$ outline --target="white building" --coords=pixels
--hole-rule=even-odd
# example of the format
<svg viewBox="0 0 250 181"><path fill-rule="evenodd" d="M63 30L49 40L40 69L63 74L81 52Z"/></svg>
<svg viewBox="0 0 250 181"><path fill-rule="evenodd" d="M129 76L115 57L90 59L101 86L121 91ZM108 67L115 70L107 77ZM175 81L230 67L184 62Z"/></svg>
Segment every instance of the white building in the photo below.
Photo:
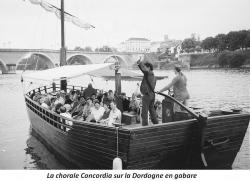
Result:
<svg viewBox="0 0 250 181"><path fill-rule="evenodd" d="M119 47L119 51L128 52L149 52L150 50L150 40L149 40L145 38L130 38L124 42L121 43Z"/></svg>

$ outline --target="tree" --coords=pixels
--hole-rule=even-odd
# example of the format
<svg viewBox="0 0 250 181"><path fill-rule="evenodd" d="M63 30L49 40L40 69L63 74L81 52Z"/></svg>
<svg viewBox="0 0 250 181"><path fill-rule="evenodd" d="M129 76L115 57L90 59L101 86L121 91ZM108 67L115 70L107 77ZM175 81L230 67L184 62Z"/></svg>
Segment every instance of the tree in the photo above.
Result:
<svg viewBox="0 0 250 181"><path fill-rule="evenodd" d="M211 37L208 37L202 41L201 46L204 50L208 50L211 51L212 49L216 49L217 47L217 42L215 38Z"/></svg>
<svg viewBox="0 0 250 181"><path fill-rule="evenodd" d="M194 39L192 38L188 38L186 39L182 42L181 46L184 51L189 52L190 49L194 49L196 47L196 43Z"/></svg>
<svg viewBox="0 0 250 181"><path fill-rule="evenodd" d="M84 49L79 46L76 46L74 49L74 50L79 51L84 51Z"/></svg>
<svg viewBox="0 0 250 181"><path fill-rule="evenodd" d="M92 48L90 46L86 46L84 49L85 52L93 52Z"/></svg>
<svg viewBox="0 0 250 181"><path fill-rule="evenodd" d="M247 31L243 30L241 31L232 31L227 34L228 45L228 49L233 51L237 49L241 48L243 49L245 45L244 44L244 40L246 39L247 35Z"/></svg>
<svg viewBox="0 0 250 181"><path fill-rule="evenodd" d="M250 47L250 32L248 32L248 34L245 40L244 41L245 48L246 48Z"/></svg>
<svg viewBox="0 0 250 181"><path fill-rule="evenodd" d="M228 40L227 39L227 35L223 34L218 34L215 38L217 46L217 50L221 52L222 51L226 49L227 48L227 44Z"/></svg>

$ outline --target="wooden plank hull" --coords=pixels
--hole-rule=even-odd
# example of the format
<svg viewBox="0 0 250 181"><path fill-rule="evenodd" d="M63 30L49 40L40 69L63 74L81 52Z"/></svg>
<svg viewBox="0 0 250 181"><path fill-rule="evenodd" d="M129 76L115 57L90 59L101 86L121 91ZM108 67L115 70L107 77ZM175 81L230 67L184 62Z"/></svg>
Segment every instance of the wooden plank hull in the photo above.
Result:
<svg viewBox="0 0 250 181"><path fill-rule="evenodd" d="M48 147L63 161L67 161L69 168L98 169L111 169L113 160L116 156L116 133L115 128L100 125L92 123L80 122L72 120L65 121L62 117L42 108L32 100L26 97L27 110L31 123L32 128ZM123 159L123 169L197 169L204 168L202 164L200 155L195 150L197 145L199 145L197 120L186 120L151 126L132 128L128 128L124 127L119 129L119 156ZM205 143L202 150L209 169L217 169L230 168L241 145L249 123L250 114L235 114L233 115L219 116L208 118L205 133Z"/></svg>

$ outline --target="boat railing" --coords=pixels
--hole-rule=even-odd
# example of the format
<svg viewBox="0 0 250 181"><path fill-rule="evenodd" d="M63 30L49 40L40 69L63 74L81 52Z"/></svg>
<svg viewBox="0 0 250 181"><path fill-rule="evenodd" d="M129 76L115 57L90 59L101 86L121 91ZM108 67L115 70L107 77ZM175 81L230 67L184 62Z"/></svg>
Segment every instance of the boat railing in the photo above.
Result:
<svg viewBox="0 0 250 181"><path fill-rule="evenodd" d="M48 109L41 107L41 105L40 105L34 101L27 97L25 99L27 107L31 110L41 118L48 123L61 130L64 132L67 132L72 129L73 124L73 120L69 118L64 117Z"/></svg>
<svg viewBox="0 0 250 181"><path fill-rule="evenodd" d="M61 88L59 84L55 84L51 86L42 86L32 90L27 93L27 95L31 95L33 92L33 94L38 93L43 94L44 92L44 94L56 92L61 90ZM76 90L83 91L86 87L71 85L67 85L67 92L71 90L75 91Z"/></svg>
<svg viewBox="0 0 250 181"><path fill-rule="evenodd" d="M27 107L31 110L41 118L48 123L61 130L64 132L67 132L72 129L73 124L74 120L69 118L67 118L56 113L55 112L43 107L38 103L30 98L31 94L35 94L37 93L44 94L42 93L47 94L55 92L60 91L60 86L58 85L54 85L50 86L42 86L37 88L30 91L26 94L25 99ZM83 91L85 88L86 87L69 85L67 86L67 90L76 90Z"/></svg>

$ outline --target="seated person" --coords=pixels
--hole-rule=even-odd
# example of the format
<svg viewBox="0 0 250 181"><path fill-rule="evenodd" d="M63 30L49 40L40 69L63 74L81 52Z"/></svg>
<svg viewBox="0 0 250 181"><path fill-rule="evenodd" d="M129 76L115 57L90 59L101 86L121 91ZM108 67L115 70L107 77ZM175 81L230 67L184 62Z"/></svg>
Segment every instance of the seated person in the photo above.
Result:
<svg viewBox="0 0 250 181"><path fill-rule="evenodd" d="M63 106L65 103L65 96L64 92L59 92L61 93L57 93L56 97L55 104L61 103Z"/></svg>
<svg viewBox="0 0 250 181"><path fill-rule="evenodd" d="M51 105L50 108L52 111L55 107L55 102L56 98L55 97L51 97L50 101Z"/></svg>
<svg viewBox="0 0 250 181"><path fill-rule="evenodd" d="M60 109L63 105L60 103L59 103L55 105L54 109L51 109L58 114L60 114Z"/></svg>
<svg viewBox="0 0 250 181"><path fill-rule="evenodd" d="M45 97L40 99L41 106L45 108L50 109L50 104L51 106L50 101L48 97Z"/></svg>
<svg viewBox="0 0 250 181"><path fill-rule="evenodd" d="M71 111L72 117L76 117L81 115L83 112L82 113L85 103L86 105L86 102L84 98L85 97L79 97L79 100L77 105L71 108L73 109Z"/></svg>
<svg viewBox="0 0 250 181"><path fill-rule="evenodd" d="M102 101L104 105L105 104L109 105L110 103L109 99L108 98L108 93L106 92L104 93L103 94L101 103Z"/></svg>
<svg viewBox="0 0 250 181"><path fill-rule="evenodd" d="M42 96L41 93L38 92L38 94L37 92L33 98L33 100L39 103L40 103L40 100Z"/></svg>
<svg viewBox="0 0 250 181"><path fill-rule="evenodd" d="M105 120L103 120L104 123L109 126L114 126L113 123L119 123L120 125L121 121L121 112L117 107L115 101L111 101L110 105L111 109L110 114L109 112L109 117Z"/></svg>
<svg viewBox="0 0 250 181"><path fill-rule="evenodd" d="M100 102L97 100L95 100L94 103L94 107L91 108L91 113L86 119L86 121L91 122L99 122L101 119L105 111L103 107L100 106Z"/></svg>
<svg viewBox="0 0 250 181"><path fill-rule="evenodd" d="M131 100L129 106L129 108L130 112L139 113L140 107L140 103L137 99L136 95L134 94L132 94Z"/></svg>
<svg viewBox="0 0 250 181"><path fill-rule="evenodd" d="M127 99L126 94L127 93L121 93L122 105L123 110L121 111L129 111L129 107L130 101Z"/></svg>
<svg viewBox="0 0 250 181"><path fill-rule="evenodd" d="M109 116L110 112L110 109L108 104L106 103L103 104L104 111L103 115L100 121L99 122L103 124L105 124L105 120L107 120Z"/></svg>
<svg viewBox="0 0 250 181"><path fill-rule="evenodd" d="M154 107L155 107L157 118L161 119L162 117L162 105L160 101L158 99L155 103Z"/></svg>
<svg viewBox="0 0 250 181"><path fill-rule="evenodd" d="M97 97L95 93L94 93L91 95L91 99L94 101L96 98L97 100Z"/></svg>
<svg viewBox="0 0 250 181"><path fill-rule="evenodd" d="M65 104L72 104L73 101L70 99L70 95L68 94L66 95L65 96Z"/></svg>
<svg viewBox="0 0 250 181"><path fill-rule="evenodd" d="M108 93L108 97L107 95L108 101L112 102L110 101L113 101L115 99L114 94L112 90L109 90Z"/></svg>
<svg viewBox="0 0 250 181"><path fill-rule="evenodd" d="M91 98L87 98L87 101L83 108L83 111L82 116L84 120L91 114L91 109L93 106L93 102Z"/></svg>
<svg viewBox="0 0 250 181"><path fill-rule="evenodd" d="M67 111L66 107L62 106L60 109L60 115L65 117L68 118L72 118L70 113Z"/></svg>
<svg viewBox="0 0 250 181"><path fill-rule="evenodd" d="M89 83L88 86L84 91L83 95L85 99L92 96L92 94L96 94L97 92L97 90L93 88L91 83Z"/></svg>
<svg viewBox="0 0 250 181"><path fill-rule="evenodd" d="M101 104L103 96L103 91L101 89L97 94L96 98L98 99Z"/></svg>

